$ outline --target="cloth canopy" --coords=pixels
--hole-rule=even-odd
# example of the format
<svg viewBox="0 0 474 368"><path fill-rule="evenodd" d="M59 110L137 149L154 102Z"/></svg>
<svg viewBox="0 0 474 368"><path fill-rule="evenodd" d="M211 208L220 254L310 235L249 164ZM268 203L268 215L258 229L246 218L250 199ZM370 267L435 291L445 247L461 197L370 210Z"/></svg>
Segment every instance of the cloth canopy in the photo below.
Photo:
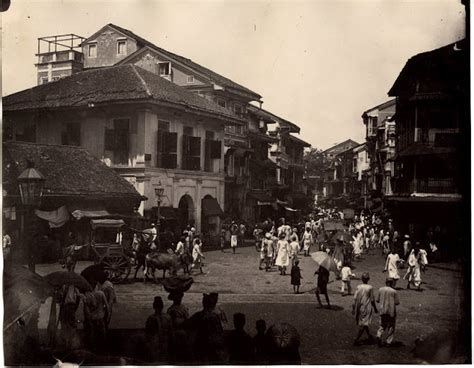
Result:
<svg viewBox="0 0 474 368"><path fill-rule="evenodd" d="M110 216L110 213L105 210L82 210L76 209L71 213L73 217L79 220L85 217L86 218L90 218L105 217Z"/></svg>
<svg viewBox="0 0 474 368"><path fill-rule="evenodd" d="M117 228L125 225L124 221L120 219L93 219L95 220L91 220L91 225L93 229L95 229L101 227L106 227Z"/></svg>
<svg viewBox="0 0 474 368"><path fill-rule="evenodd" d="M44 211L36 210L35 212L36 216L44 220L48 221L48 223L50 228L58 228L63 226L69 219L69 214L66 206L64 206L52 211Z"/></svg>

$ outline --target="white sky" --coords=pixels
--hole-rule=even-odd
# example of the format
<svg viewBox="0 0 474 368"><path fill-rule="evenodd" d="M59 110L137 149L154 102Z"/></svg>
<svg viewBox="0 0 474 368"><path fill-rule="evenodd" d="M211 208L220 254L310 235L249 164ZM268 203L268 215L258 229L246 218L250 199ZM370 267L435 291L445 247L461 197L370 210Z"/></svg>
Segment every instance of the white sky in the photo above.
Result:
<svg viewBox="0 0 474 368"><path fill-rule="evenodd" d="M299 125L301 129L301 138L322 150L349 137L361 143L366 135L361 118L362 112L389 99L387 93L409 57L464 38L464 9L459 0L397 0L223 1L71 0L13 0L9 11L2 14L2 79L4 95L34 86L36 82L35 57L38 37L69 33L88 37L109 22L128 29L161 47L191 59L263 95L264 108Z"/></svg>

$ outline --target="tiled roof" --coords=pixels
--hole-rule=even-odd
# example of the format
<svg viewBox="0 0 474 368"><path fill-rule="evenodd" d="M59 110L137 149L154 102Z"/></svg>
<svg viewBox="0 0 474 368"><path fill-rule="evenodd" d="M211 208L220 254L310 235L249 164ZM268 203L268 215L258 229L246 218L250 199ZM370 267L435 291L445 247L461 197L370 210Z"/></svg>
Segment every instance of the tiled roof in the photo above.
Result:
<svg viewBox="0 0 474 368"><path fill-rule="evenodd" d="M434 50L418 54L412 57L408 60L388 93L389 96L397 96L403 93L409 92L408 89L415 89L413 81L413 76L420 80L430 80L434 88L439 88L440 84L445 89L449 87L457 91L457 84L464 82L466 83L466 89L468 88L469 56L469 43L464 39L459 41ZM437 89L423 92L439 92ZM442 82L443 83L433 83L431 80Z"/></svg>
<svg viewBox="0 0 474 368"><path fill-rule="evenodd" d="M255 100L259 100L262 96L255 92L223 76L192 61L192 60L173 53L159 47L147 40L126 29L110 23L109 26L126 35L136 40L140 45L147 46L169 57L178 61L188 67L206 76L214 82L224 87L228 87L245 92L254 96Z"/></svg>
<svg viewBox="0 0 474 368"><path fill-rule="evenodd" d="M68 107L83 107L88 105L120 101L126 102L138 101L157 101L175 104L191 109L216 115L222 118L243 122L243 120L217 104L176 85L155 74L134 65L123 65L97 69L80 72L53 82L41 85L4 97L3 102L3 111L11 111L31 109Z"/></svg>
<svg viewBox="0 0 474 368"><path fill-rule="evenodd" d="M299 133L300 129L297 125L286 120L270 112L252 105L249 105L247 109L249 113L254 115L268 122L278 123L282 128L287 127L289 128L291 132Z"/></svg>
<svg viewBox="0 0 474 368"><path fill-rule="evenodd" d="M44 194L53 196L57 195L66 196L82 196L131 197L141 198L141 196L130 183L121 177L112 169L93 156L84 149L80 147L38 144L21 142L4 142L2 159L3 171L2 185L8 194L18 193L17 184L17 178L26 167L27 160L33 162L35 168L41 172L45 178Z"/></svg>
<svg viewBox="0 0 474 368"><path fill-rule="evenodd" d="M324 151L323 152L323 153L327 153L329 152L335 155L336 155L347 150L354 148L354 147L359 145L360 144L356 142L351 139L348 139L344 141L329 148Z"/></svg>

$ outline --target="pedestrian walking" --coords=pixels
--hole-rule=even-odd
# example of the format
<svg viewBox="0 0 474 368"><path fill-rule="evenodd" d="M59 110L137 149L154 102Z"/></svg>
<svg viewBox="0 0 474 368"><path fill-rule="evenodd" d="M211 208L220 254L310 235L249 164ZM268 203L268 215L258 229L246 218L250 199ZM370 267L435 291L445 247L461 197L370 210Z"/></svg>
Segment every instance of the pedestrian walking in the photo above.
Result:
<svg viewBox="0 0 474 368"><path fill-rule="evenodd" d="M403 244L403 248L404 252L403 256L405 261L407 261L412 249L412 245L410 241L410 237L407 233L404 237L405 237L405 240Z"/></svg>
<svg viewBox="0 0 474 368"><path fill-rule="evenodd" d="M292 264L293 265L298 259L299 244L297 240L297 237L293 234L291 238L291 243L289 244L290 248L290 254L289 254Z"/></svg>
<svg viewBox="0 0 474 368"><path fill-rule="evenodd" d="M304 233L302 238L304 255L306 258L309 254L309 252L311 247L314 243L314 238L310 227L306 227L306 229Z"/></svg>
<svg viewBox="0 0 474 368"><path fill-rule="evenodd" d="M74 343L76 336L77 322L76 313L79 306L81 295L78 289L72 285L64 285L61 290L60 302L59 322L61 325L60 335L61 339L64 343L66 350L70 349L74 349ZM55 303L54 299L51 303Z"/></svg>
<svg viewBox="0 0 474 368"><path fill-rule="evenodd" d="M238 243L239 228L237 224L233 221L230 229L231 237L230 243L233 253L234 254L235 254Z"/></svg>
<svg viewBox="0 0 474 368"><path fill-rule="evenodd" d="M182 236L181 236L176 246L175 253L176 254L181 256L184 255L185 251L185 238Z"/></svg>
<svg viewBox="0 0 474 368"><path fill-rule="evenodd" d="M296 260L291 270L291 284L293 285L293 289L295 294L299 294L299 290L301 283L301 279L303 278L301 275L301 270L299 266L299 260Z"/></svg>
<svg viewBox="0 0 474 368"><path fill-rule="evenodd" d="M410 289L411 284L416 287L416 291L421 291L421 270L427 264L426 255L424 258L423 255L427 252L420 250L419 245L421 243L416 243L415 246L410 253L408 257L408 270L403 278L408 281L407 285L407 289Z"/></svg>
<svg viewBox="0 0 474 368"><path fill-rule="evenodd" d="M286 270L289 265L289 245L286 239L286 234L282 231L279 236L279 240L277 244L277 257L275 263L278 267L280 271L280 275L286 275Z"/></svg>
<svg viewBox="0 0 474 368"><path fill-rule="evenodd" d="M352 294L351 283L351 278L356 276L352 272L351 268L350 268L348 263L346 262L343 267L341 271L341 290L342 296L350 295ZM347 293L346 291L347 288Z"/></svg>
<svg viewBox="0 0 474 368"><path fill-rule="evenodd" d="M396 315L396 306L399 305L399 300L397 292L393 287L393 279L387 277L386 282L386 286L380 288L378 292L377 301L380 305L379 309L381 320L380 326L377 333L377 341L379 346L384 346L382 345L390 346L393 341L395 329ZM384 340L384 334L386 335Z"/></svg>
<svg viewBox="0 0 474 368"><path fill-rule="evenodd" d="M11 252L12 244L12 240L10 236L4 230L3 235L3 254L4 260L5 262L9 260L9 256Z"/></svg>
<svg viewBox="0 0 474 368"><path fill-rule="evenodd" d="M263 247L265 254L265 271L268 272L271 268L273 260L274 251L273 250L273 242L272 237L270 233L266 233L265 235L265 239L263 241Z"/></svg>
<svg viewBox="0 0 474 368"><path fill-rule="evenodd" d="M106 329L108 329L112 316L113 310L113 305L118 302L117 301L116 293L115 292L114 287L111 281L106 278L103 279L98 281L100 282L99 289L104 292L107 301L108 307L107 312L104 319L104 324Z"/></svg>
<svg viewBox="0 0 474 368"><path fill-rule="evenodd" d="M368 338L368 342L373 342L373 337L370 332L369 327L372 320L373 312L378 313L375 301L374 291L372 286L368 284L370 277L368 272L364 272L361 277L363 284L358 285L355 293L352 308L352 314L355 315L356 323L359 327L358 333L354 342L354 345L360 345L360 339L365 331Z"/></svg>
<svg viewBox="0 0 474 368"><path fill-rule="evenodd" d="M401 261L401 260L398 254L396 253L395 248L392 247L390 254L387 257L384 270L383 272L388 272L388 277L393 279L393 287L395 288L397 280L400 278L398 269L398 265Z"/></svg>
<svg viewBox="0 0 474 368"><path fill-rule="evenodd" d="M205 273L203 271L203 260L205 257L202 252L202 244L200 239L196 238L194 241L193 252L192 250L193 263L190 269L199 268L201 273Z"/></svg>
<svg viewBox="0 0 474 368"><path fill-rule="evenodd" d="M316 297L320 307L322 307L322 304L320 298L320 294L326 295L325 296L327 303L327 308L329 309L331 308L327 290L327 285L329 281L329 271L323 267L320 266L318 270L314 273L318 275L316 291L315 290Z"/></svg>

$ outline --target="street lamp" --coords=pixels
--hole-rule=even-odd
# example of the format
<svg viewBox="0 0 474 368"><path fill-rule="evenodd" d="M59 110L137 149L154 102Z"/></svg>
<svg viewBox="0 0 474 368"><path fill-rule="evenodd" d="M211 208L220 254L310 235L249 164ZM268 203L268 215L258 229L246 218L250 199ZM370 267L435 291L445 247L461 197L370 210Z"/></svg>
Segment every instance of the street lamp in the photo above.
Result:
<svg viewBox="0 0 474 368"><path fill-rule="evenodd" d="M164 188L160 186L155 188L155 194L157 202L157 228L158 236L159 238L160 228L160 212L161 198L163 197L164 189Z"/></svg>
<svg viewBox="0 0 474 368"><path fill-rule="evenodd" d="M33 162L27 160L27 167L17 178L22 203L26 210L26 218L28 225L25 232L27 235L28 253L29 259L28 264L29 268L33 273L35 270L35 255L33 250L32 237L32 228L31 224L33 215L34 208L40 205L41 200L43 193L45 178L39 171L34 168Z"/></svg>

